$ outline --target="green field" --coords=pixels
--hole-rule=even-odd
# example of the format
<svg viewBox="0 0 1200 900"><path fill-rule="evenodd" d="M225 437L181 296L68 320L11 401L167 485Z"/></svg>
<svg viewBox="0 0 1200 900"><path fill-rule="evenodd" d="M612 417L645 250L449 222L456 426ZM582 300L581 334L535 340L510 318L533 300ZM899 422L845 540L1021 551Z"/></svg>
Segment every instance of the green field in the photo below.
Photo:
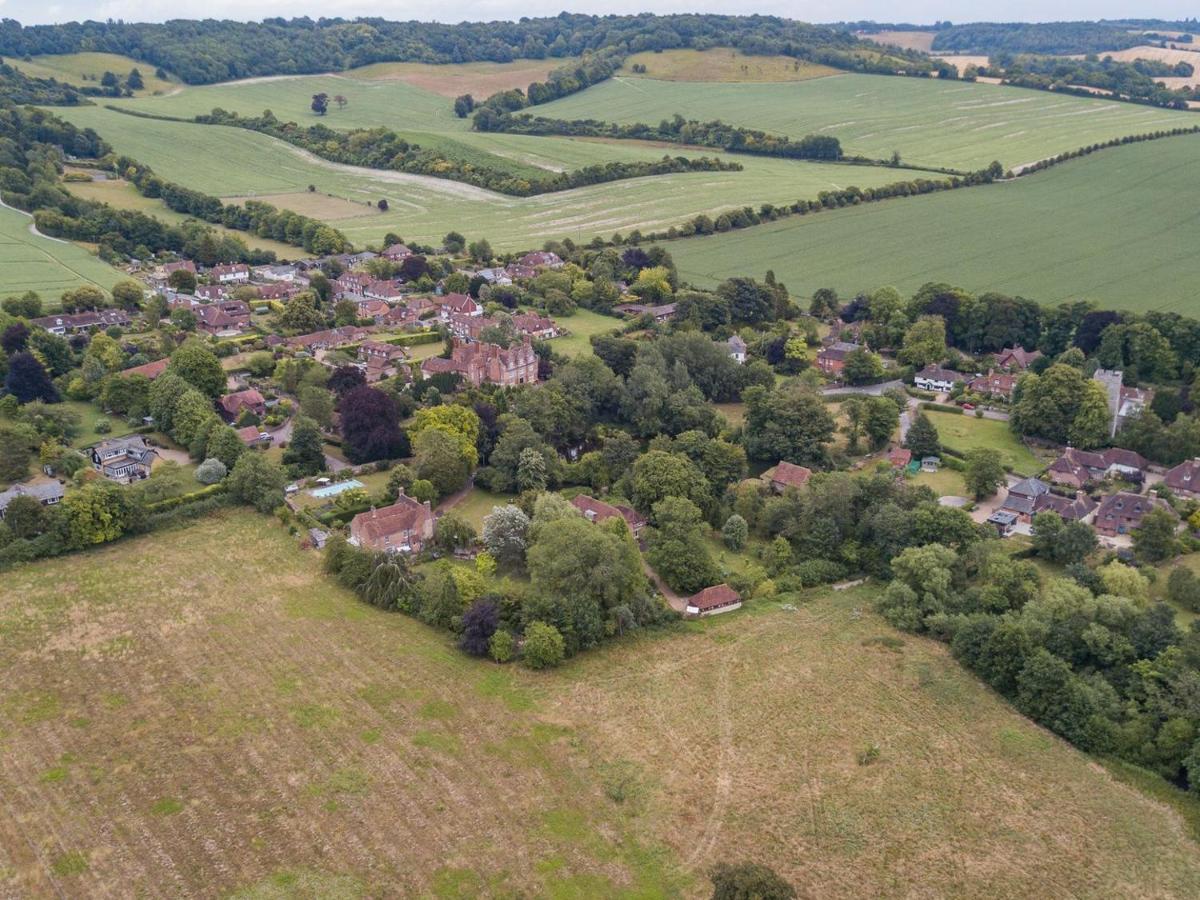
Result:
<svg viewBox="0 0 1200 900"><path fill-rule="evenodd" d="M110 71L123 81L133 68L138 68L145 86L141 91L135 92L136 96L164 93L177 87L173 82L155 77L155 65L117 54L93 52L82 52L69 54L34 56L29 62L15 57L5 60L29 76L41 78L52 78L72 85L98 87L104 72Z"/></svg>
<svg viewBox="0 0 1200 900"><path fill-rule="evenodd" d="M1100 896L1190 897L1200 876L1200 849L1173 808L1117 781L1106 769L1028 721L957 665L943 645L894 632L870 612L873 588L809 591L797 609L759 600L740 612L612 643L544 674L468 658L452 647L452 636L364 605L321 573L319 558L270 518L230 510L180 528L13 570L0 582L0 753L2 888L10 896L471 897L698 898L712 894L704 873L717 861L766 862L810 896ZM871 744L880 748L873 765L858 765L855 757Z"/></svg>
<svg viewBox="0 0 1200 900"><path fill-rule="evenodd" d="M1200 196L1200 136L1184 136L1112 149L1010 182L793 218L746 230L667 243L684 279L707 287L728 276L773 270L794 294L807 295L819 287L834 287L844 296L890 283L909 293L928 281L946 281L971 290L1017 294L1050 304L1088 298L1105 307L1138 310L1162 309L1200 316L1200 256L1196 252L1198 212L1189 198Z"/></svg>
<svg viewBox="0 0 1200 900"><path fill-rule="evenodd" d="M962 454L982 447L998 451L1005 466L1010 467L1017 475L1032 476L1045 465L1012 433L1007 422L983 418L976 418L972 415L929 410L926 414L937 429L941 443L945 446Z"/></svg>
<svg viewBox="0 0 1200 900"><path fill-rule="evenodd" d="M31 218L21 212L0 206L0 297L36 290L51 307L63 292L85 285L96 285L107 291L123 277L122 273L99 260L85 249L74 244L30 233Z"/></svg>
<svg viewBox="0 0 1200 900"><path fill-rule="evenodd" d="M592 351L590 339L593 335L610 333L624 324L621 319L580 308L573 315L553 317L559 327L567 330L570 333L551 339L550 346L553 351L568 356L590 355Z"/></svg>
<svg viewBox="0 0 1200 900"><path fill-rule="evenodd" d="M794 136L819 133L838 136L846 152L883 160L898 151L906 163L976 170L997 159L1010 168L1110 138L1195 123L1196 119L1186 112L995 85L901 77L849 74L796 82L772 84L695 83L616 78L536 109L539 115L572 119L588 118L627 123L657 123L678 113L689 119L712 120Z"/></svg>
<svg viewBox="0 0 1200 900"><path fill-rule="evenodd" d="M473 237L486 236L496 249L513 250L539 246L549 239L569 237L582 242L619 231L663 229L698 214L767 202L778 204L816 196L820 191L853 183L866 187L895 181L894 170L743 157L744 172L687 173L626 180L526 198L514 198L448 180L337 165L315 158L273 138L240 129L134 118L98 106L56 110L76 125L93 127L120 151L150 165L159 175L192 188L225 197L306 192L309 184L326 193L362 204L385 197L391 206L387 214L369 213L360 218L339 218L334 224L357 244L378 243L388 230L422 243L437 243L451 228ZM665 150L643 144L503 136L496 146L514 154L528 152L569 165L608 158L660 159Z"/></svg>

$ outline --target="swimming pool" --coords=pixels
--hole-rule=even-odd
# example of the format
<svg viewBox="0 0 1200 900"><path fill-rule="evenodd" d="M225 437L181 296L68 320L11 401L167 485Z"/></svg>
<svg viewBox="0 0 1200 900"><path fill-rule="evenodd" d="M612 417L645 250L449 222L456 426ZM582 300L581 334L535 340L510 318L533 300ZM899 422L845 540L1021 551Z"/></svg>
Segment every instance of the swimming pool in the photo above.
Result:
<svg viewBox="0 0 1200 900"><path fill-rule="evenodd" d="M332 484L319 488L313 489L309 492L311 496L318 498L325 498L334 496L348 490L366 487L363 483L355 479L350 479Z"/></svg>

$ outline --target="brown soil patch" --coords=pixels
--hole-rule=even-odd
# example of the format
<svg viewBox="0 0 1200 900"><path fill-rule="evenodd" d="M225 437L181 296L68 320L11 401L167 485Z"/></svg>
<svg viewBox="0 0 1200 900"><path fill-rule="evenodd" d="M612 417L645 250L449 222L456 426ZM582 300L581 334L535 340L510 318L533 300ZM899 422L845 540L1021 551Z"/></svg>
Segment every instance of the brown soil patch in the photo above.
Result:
<svg viewBox="0 0 1200 900"><path fill-rule="evenodd" d="M901 49L922 51L928 53L932 51L932 44L936 32L926 31L884 31L875 33L859 33L858 37L883 45L890 45L900 47Z"/></svg>

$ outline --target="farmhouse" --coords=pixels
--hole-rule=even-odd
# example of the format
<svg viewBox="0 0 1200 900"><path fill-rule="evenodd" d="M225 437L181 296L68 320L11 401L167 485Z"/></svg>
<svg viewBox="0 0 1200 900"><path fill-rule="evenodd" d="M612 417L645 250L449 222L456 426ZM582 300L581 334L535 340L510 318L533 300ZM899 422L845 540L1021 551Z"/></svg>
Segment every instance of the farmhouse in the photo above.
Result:
<svg viewBox="0 0 1200 900"><path fill-rule="evenodd" d="M350 543L365 549L391 553L420 553L433 536L434 528L434 516L429 502L421 502L401 494L393 505L367 511L356 515L350 525Z"/></svg>
<svg viewBox="0 0 1200 900"><path fill-rule="evenodd" d="M129 326L132 320L128 313L120 309L103 309L99 310L90 310L72 314L60 314L31 319L31 323L51 333L60 335L90 331L94 329L106 329L113 326L123 328Z"/></svg>
<svg viewBox="0 0 1200 900"><path fill-rule="evenodd" d="M1200 499L1200 457L1184 462L1168 470L1164 476L1163 483L1178 496L1189 499Z"/></svg>
<svg viewBox="0 0 1200 900"><path fill-rule="evenodd" d="M1146 514L1156 507L1170 510L1169 506L1163 501L1157 498L1126 492L1118 492L1104 498L1096 512L1094 527L1097 532L1110 537L1126 534L1139 527Z"/></svg>
<svg viewBox="0 0 1200 900"><path fill-rule="evenodd" d="M55 480L24 484L16 484L0 493L0 521L3 519L9 504L19 496L30 496L44 506L55 505L63 500L64 492L63 484Z"/></svg>
<svg viewBox="0 0 1200 900"><path fill-rule="evenodd" d="M843 371L847 357L852 353L860 349L860 344L838 341L819 351L817 358L817 367L823 373L829 376L837 377Z"/></svg>
<svg viewBox="0 0 1200 900"><path fill-rule="evenodd" d="M251 388L228 394L219 398L219 404L230 422L236 420L244 411L248 411L259 417L265 415L266 409L265 399L257 389Z"/></svg>
<svg viewBox="0 0 1200 900"><path fill-rule="evenodd" d="M742 603L741 596L727 584L721 584L709 587L687 599L685 611L688 616L706 616L735 610L741 607Z"/></svg>
<svg viewBox="0 0 1200 900"><path fill-rule="evenodd" d="M953 390L954 386L965 381L965 376L955 371L946 369L930 364L925 367L914 376L914 385L921 390L943 393L947 393Z"/></svg>
<svg viewBox="0 0 1200 900"><path fill-rule="evenodd" d="M127 483L147 478L150 474L153 463L158 457L157 451L147 445L140 434L106 440L92 447L89 452L94 469L110 480Z"/></svg>
<svg viewBox="0 0 1200 900"><path fill-rule="evenodd" d="M1027 351L1021 345L1010 348L1005 348L996 357L996 366L1010 372L1023 372L1044 355L1039 350Z"/></svg>
<svg viewBox="0 0 1200 900"><path fill-rule="evenodd" d="M441 373L459 373L467 381L476 386L486 383L506 385L533 384L537 382L538 363L536 354L527 339L524 343L508 348L486 343L464 343L457 338L452 341L452 355L450 359L434 357L425 360L420 368L427 377Z"/></svg>
<svg viewBox="0 0 1200 900"><path fill-rule="evenodd" d="M806 467L793 464L782 460L773 468L767 471L764 475L773 490L777 493L782 493L789 488L799 489L805 486L812 476L812 470Z"/></svg>
<svg viewBox="0 0 1200 900"><path fill-rule="evenodd" d="M569 501L577 509L591 522L600 523L615 517L623 518L635 537L639 536L642 530L647 524L646 518L630 507L623 505L613 505L581 493Z"/></svg>

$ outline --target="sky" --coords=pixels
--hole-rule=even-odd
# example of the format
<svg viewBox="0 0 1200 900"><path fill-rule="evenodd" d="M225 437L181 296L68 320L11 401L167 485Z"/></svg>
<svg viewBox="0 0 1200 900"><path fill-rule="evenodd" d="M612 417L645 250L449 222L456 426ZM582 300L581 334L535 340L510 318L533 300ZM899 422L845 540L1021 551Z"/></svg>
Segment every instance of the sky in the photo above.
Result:
<svg viewBox="0 0 1200 900"><path fill-rule="evenodd" d="M87 19L97 20L158 21L167 18L213 18L245 20L279 16L378 16L393 20L484 21L556 14L563 10L596 14L707 12L777 15L812 22L871 20L885 22L1051 21L1133 17L1171 19L1197 16L1196 0L934 0L700 0L482 0L442 0L432 8L428 2L364 0L177 0L159 5L137 0L0 0L0 18L13 18L27 25Z"/></svg>

